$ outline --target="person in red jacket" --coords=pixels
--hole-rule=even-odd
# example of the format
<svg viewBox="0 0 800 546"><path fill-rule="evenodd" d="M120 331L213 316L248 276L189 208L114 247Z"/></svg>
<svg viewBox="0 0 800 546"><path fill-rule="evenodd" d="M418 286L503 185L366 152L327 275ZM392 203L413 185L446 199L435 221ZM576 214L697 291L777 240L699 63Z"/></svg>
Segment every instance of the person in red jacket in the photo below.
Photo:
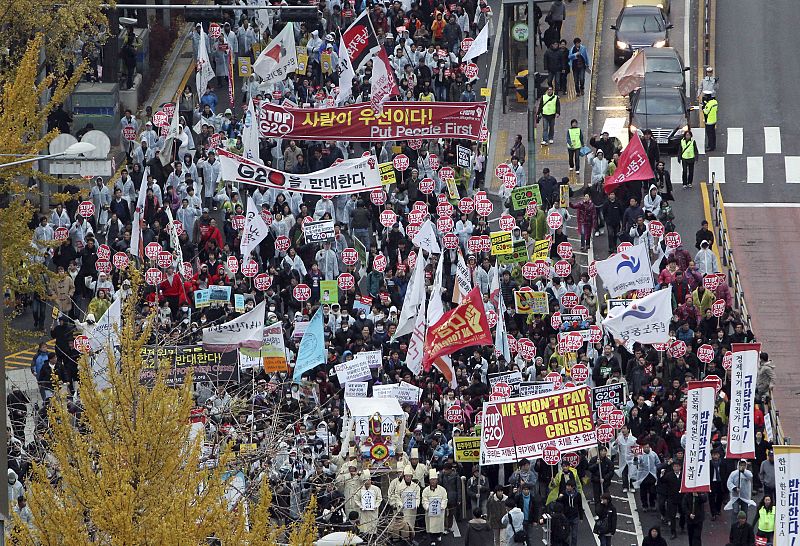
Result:
<svg viewBox="0 0 800 546"><path fill-rule="evenodd" d="M581 241L581 252L585 252L590 246L592 234L596 222L597 216L596 208L591 200L588 189L583 194L583 200L577 203L570 202L569 207L577 210L577 223Z"/></svg>
<svg viewBox="0 0 800 546"><path fill-rule="evenodd" d="M170 307L173 316L176 315L178 309L181 303L189 301L187 299L182 280L171 265L167 270L166 275L166 280L159 285L161 291L162 297L166 299Z"/></svg>
<svg viewBox="0 0 800 546"><path fill-rule="evenodd" d="M216 220L212 219L206 232L201 238L200 245L202 248L208 252L212 250L221 249L224 247L222 235L216 224ZM213 248L209 241L214 241L216 244L216 248Z"/></svg>

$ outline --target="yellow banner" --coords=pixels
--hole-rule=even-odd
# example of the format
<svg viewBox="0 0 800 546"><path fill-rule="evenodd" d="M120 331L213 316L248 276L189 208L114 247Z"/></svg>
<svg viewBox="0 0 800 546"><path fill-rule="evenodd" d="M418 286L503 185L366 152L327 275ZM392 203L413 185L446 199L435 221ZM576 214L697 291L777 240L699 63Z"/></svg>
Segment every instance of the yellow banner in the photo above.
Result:
<svg viewBox="0 0 800 546"><path fill-rule="evenodd" d="M453 437L454 451L455 462L479 462L480 446L481 437L458 436L460 437Z"/></svg>
<svg viewBox="0 0 800 546"><path fill-rule="evenodd" d="M297 56L297 68L296 72L300 74L306 74L307 70L308 58L308 54L298 53Z"/></svg>
<svg viewBox="0 0 800 546"><path fill-rule="evenodd" d="M491 247L491 255L499 255L510 254L513 252L512 237L512 233L509 231L498 231L490 233Z"/></svg>
<svg viewBox="0 0 800 546"><path fill-rule="evenodd" d="M379 172L381 177L381 181L383 185L388 185L396 183L396 176L394 168L392 162L388 162L379 164Z"/></svg>
<svg viewBox="0 0 800 546"><path fill-rule="evenodd" d="M450 199L457 200L461 197L460 196L454 178L447 178L445 180L447 187L448 192Z"/></svg>
<svg viewBox="0 0 800 546"><path fill-rule="evenodd" d="M238 73L239 77L246 78L253 74L252 73L251 61L249 57L242 57L244 56L238 58Z"/></svg>
<svg viewBox="0 0 800 546"><path fill-rule="evenodd" d="M321 67L323 74L331 74L333 71L331 53L322 53L320 56Z"/></svg>
<svg viewBox="0 0 800 546"><path fill-rule="evenodd" d="M544 292L537 292L525 290L518 290L514 292L516 312L520 314L547 314L549 311L547 294Z"/></svg>
<svg viewBox="0 0 800 546"><path fill-rule="evenodd" d="M535 241L534 248L533 257L533 261L543 260L547 261L549 258L550 240L545 239Z"/></svg>
<svg viewBox="0 0 800 546"><path fill-rule="evenodd" d="M568 208L569 204L569 193L570 189L568 184L563 184L559 186L560 208Z"/></svg>

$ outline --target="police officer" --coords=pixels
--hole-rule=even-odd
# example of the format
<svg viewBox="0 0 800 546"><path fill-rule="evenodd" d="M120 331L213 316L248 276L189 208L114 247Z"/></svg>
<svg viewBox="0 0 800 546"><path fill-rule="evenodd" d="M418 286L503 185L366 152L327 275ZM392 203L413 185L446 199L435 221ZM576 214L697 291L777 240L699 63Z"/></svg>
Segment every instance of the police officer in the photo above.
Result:
<svg viewBox="0 0 800 546"><path fill-rule="evenodd" d="M717 120L718 102L714 95L710 94L703 107L703 111L705 123L706 141L706 152L714 151L716 146L716 126Z"/></svg>
<svg viewBox="0 0 800 546"><path fill-rule="evenodd" d="M698 154L698 150L696 142L693 138L691 130L684 131L684 137L679 142L679 159L682 165L682 176L683 188L691 188L693 184L694 169L696 158Z"/></svg>

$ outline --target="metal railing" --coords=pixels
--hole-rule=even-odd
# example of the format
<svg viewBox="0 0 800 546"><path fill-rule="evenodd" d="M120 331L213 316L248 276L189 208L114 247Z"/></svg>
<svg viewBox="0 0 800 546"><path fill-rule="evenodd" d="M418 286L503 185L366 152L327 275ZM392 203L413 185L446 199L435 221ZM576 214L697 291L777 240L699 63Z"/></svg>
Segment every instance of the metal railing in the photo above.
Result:
<svg viewBox="0 0 800 546"><path fill-rule="evenodd" d="M712 172L709 199L714 233L720 254L721 265L725 268L728 284L733 294L734 308L739 310L741 320L747 331L753 331L751 317L747 305L739 271L736 265L728 228L724 202L719 184L715 179L715 172ZM773 444L785 444L791 440L784 435L779 416L779 412L775 407L772 389L770 389L769 403L765 405L766 412L770 415L774 433Z"/></svg>

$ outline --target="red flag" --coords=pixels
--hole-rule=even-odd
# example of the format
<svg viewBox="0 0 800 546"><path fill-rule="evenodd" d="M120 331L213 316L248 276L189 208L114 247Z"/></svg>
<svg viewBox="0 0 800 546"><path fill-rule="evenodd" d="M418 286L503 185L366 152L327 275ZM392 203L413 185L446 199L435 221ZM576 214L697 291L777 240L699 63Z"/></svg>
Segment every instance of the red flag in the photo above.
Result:
<svg viewBox="0 0 800 546"><path fill-rule="evenodd" d="M478 287L476 285L455 309L446 313L433 325L428 328L424 346L423 367L427 372L438 357L451 354L466 347L475 345L492 344L493 340L486 316L482 297Z"/></svg>
<svg viewBox="0 0 800 546"><path fill-rule="evenodd" d="M654 178L653 172L638 134L634 133L626 147L621 154L618 165L613 175L605 177L604 185L604 189L607 194L613 191L616 187L629 181L649 180Z"/></svg>
<svg viewBox="0 0 800 546"><path fill-rule="evenodd" d="M392 67L385 51L382 47L373 58L373 69L371 79L370 103L374 111L376 116L383 114L383 104L392 96L399 95L399 89L396 83Z"/></svg>

